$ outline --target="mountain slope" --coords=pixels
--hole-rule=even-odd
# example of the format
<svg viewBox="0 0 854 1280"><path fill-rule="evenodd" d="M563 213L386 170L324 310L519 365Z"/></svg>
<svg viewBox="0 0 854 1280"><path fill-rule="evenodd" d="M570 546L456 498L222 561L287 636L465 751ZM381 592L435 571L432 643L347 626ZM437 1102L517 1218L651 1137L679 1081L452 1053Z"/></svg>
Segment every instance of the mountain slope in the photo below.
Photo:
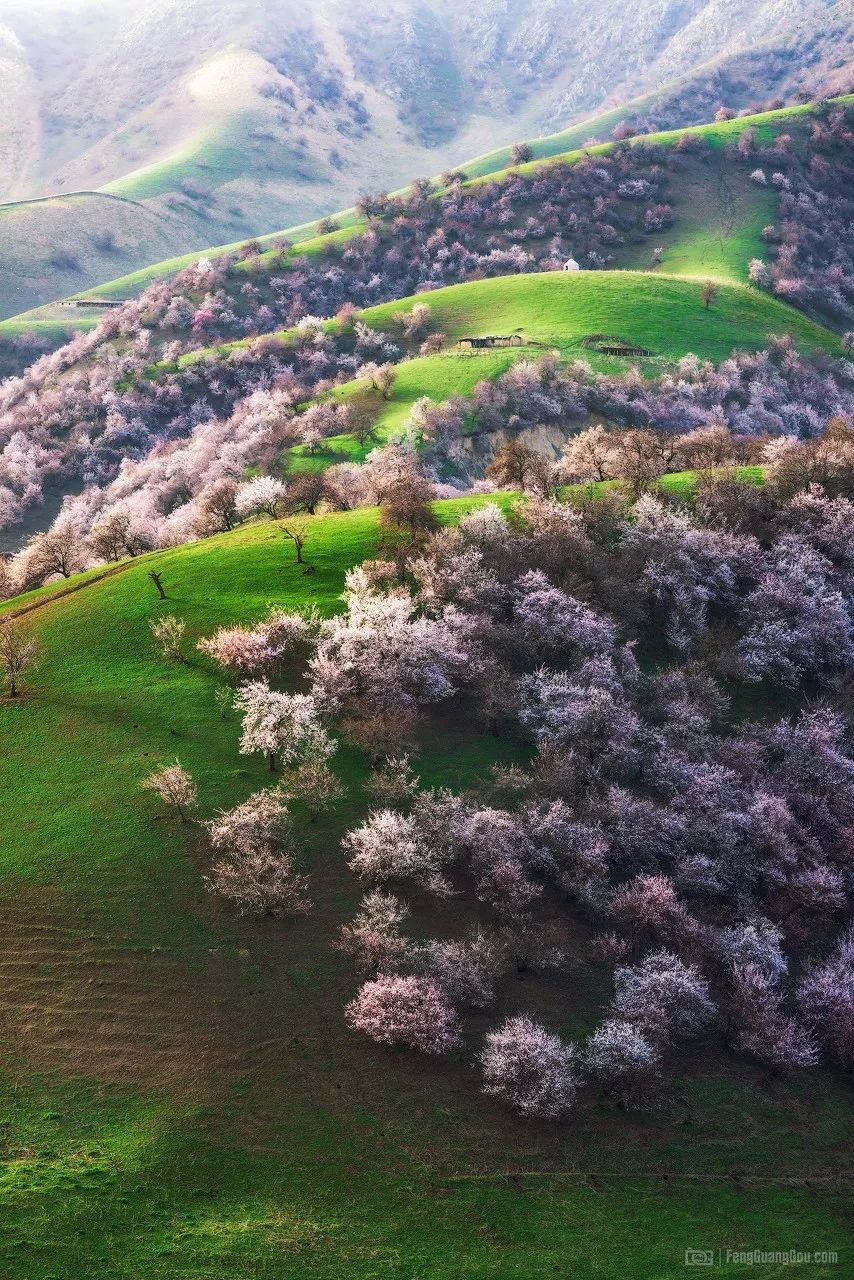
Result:
<svg viewBox="0 0 854 1280"><path fill-rule="evenodd" d="M811 107L803 106L697 127L691 131L708 142L711 153L700 161L686 155L679 180L668 194L676 215L673 227L659 232L655 242L664 249L663 263L669 271L690 274L707 274L744 281L749 259L764 252L760 229L774 219L779 195L773 190L763 190L751 183L743 165L734 162L726 150L744 131L753 130L766 142L785 131L798 142L805 139L812 121ZM133 298L156 280L167 279L197 261L197 253L189 253L150 265L70 296L88 298ZM48 306L0 320L0 337L43 325L91 328L94 312ZM538 161L553 159L571 163L584 153L577 148L580 134L595 131L596 119L586 122L584 129L563 131L532 143ZM303 252L314 248L318 223L313 221L257 238L261 248L271 254L273 244L287 238ZM504 148L463 167L471 182L503 176L510 153ZM621 249L619 264L631 267L648 266L649 250L645 244ZM344 229L365 225L352 208L334 215L335 224ZM206 249L206 256L215 257L241 249L238 241ZM645 141L673 143L680 136L680 131L647 135ZM613 142L586 149L590 154L613 148ZM536 167L521 165L520 172Z"/></svg>
<svg viewBox="0 0 854 1280"><path fill-rule="evenodd" d="M425 396L438 404L454 395L470 396L479 381L498 377L520 359L535 359L545 351L557 351L563 360L583 360L598 371L617 374L635 366L648 378L659 375L688 353L718 363L737 351L755 351L766 347L771 337L790 335L801 352L840 352L838 338L773 298L741 285L721 284L710 307L703 306L699 282L656 274L599 272L595 273L519 275L454 286L430 294L431 329L446 336L446 348L443 353L406 360L396 366L397 376L387 402L374 395L375 435L361 447L353 437L333 437L308 450L301 446L290 452L291 466L315 471L341 459L358 460L403 427L415 402ZM518 332L526 344L518 350L456 351L458 338ZM395 336L400 329L393 317L423 300L414 297L363 312L363 320L372 327ZM335 393L339 398L365 397L365 381L346 385ZM624 357L599 350L616 344L630 349ZM636 348L646 349L648 356L629 353Z"/></svg>
<svg viewBox="0 0 854 1280"><path fill-rule="evenodd" d="M150 0L129 11L82 0L72 13L6 0L10 73L4 142L0 142L0 197L57 196L76 190L103 190L144 202L150 214L169 217L174 248L180 252L297 223L353 201L362 190L396 186L418 171L435 172L489 146L540 133L614 101L626 104L584 123L563 149L607 134L626 115L641 129L700 122L723 100L738 110L780 92L843 90L848 32L839 4L817 0L796 9L781 0L743 0L731 7L714 0L643 0L626 23L621 4L606 0L591 18L588 5L527 0L512 9L494 0L462 19L448 0L394 0L390 11L326 0L309 14L294 0L266 5ZM0 300L1 315L62 295L68 276L30 269L27 290ZM124 237L109 205L92 206L90 235ZM80 266L76 287L95 284L100 264L72 242ZM137 236L140 247L131 267L150 262L148 224L141 218ZM37 225L44 211L37 205L28 210L36 241L51 234Z"/></svg>

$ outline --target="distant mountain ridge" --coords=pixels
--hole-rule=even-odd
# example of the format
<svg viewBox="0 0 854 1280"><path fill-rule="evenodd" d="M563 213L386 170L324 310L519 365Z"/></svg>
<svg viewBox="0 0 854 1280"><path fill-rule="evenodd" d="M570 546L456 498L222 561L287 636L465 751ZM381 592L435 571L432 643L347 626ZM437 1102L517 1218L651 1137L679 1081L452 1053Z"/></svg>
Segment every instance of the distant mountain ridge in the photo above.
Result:
<svg viewBox="0 0 854 1280"><path fill-rule="evenodd" d="M434 173L481 151L553 130L608 105L650 93L640 128L699 123L723 102L737 111L781 95L790 99L848 89L851 32L842 3L824 0L639 0L628 17L622 0L603 0L595 7L577 0L487 0L466 14L448 0L321 0L309 10L292 0L142 0L130 10L85 0L62 10L20 0L0 0L0 200L19 202L50 195L54 201L0 208L0 317L11 315L173 254L242 238L318 216L350 203L363 191L398 186L419 172ZM93 200L66 205L64 193L99 190L125 198L126 206Z"/></svg>

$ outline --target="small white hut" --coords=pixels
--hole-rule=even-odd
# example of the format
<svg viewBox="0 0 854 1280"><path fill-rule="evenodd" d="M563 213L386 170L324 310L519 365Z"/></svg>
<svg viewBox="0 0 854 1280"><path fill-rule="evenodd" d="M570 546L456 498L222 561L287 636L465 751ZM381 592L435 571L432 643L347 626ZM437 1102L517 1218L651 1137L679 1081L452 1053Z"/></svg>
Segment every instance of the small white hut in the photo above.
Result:
<svg viewBox="0 0 854 1280"><path fill-rule="evenodd" d="M578 263L574 258L570 256L563 265L562 270L566 272L575 271L579 271L580 267Z"/></svg>

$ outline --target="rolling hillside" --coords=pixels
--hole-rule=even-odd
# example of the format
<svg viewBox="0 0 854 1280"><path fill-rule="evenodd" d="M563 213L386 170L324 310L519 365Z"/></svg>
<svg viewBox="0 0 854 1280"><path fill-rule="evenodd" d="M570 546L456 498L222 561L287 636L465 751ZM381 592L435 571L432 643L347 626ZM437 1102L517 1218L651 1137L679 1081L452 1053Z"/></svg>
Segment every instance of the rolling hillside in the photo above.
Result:
<svg viewBox="0 0 854 1280"><path fill-rule="evenodd" d="M810 107L781 110L721 123L704 125L690 130L708 141L712 153L704 162L686 157L678 186L672 193L675 224L656 239L665 252L664 264L668 270L686 274L706 273L726 278L745 280L748 260L764 250L759 232L775 216L778 194L750 183L746 172L727 155L726 146L747 129L754 129L766 141L785 131L796 139L805 135L811 119ZM70 296L87 298L123 298L135 296L156 280L167 279L197 260L198 252L171 257ZM50 305L0 321L0 337L63 321L75 327L92 325L92 313L77 314ZM315 220L259 237L260 246L270 252L275 241L286 238L303 253L323 244ZM543 158L572 163L588 152L576 146L567 150L564 142L578 143L575 136L556 134L555 148L542 151ZM473 186L487 178L502 178L507 157L506 151L495 153L484 162L494 166L468 178ZM629 246L621 252L620 266L648 266L649 249ZM350 208L335 215L335 223L345 231L359 229L365 225ZM239 240L204 250L211 258L240 249ZM649 135L647 141L673 143L683 131ZM607 151L614 143L604 143L600 150ZM601 148L595 145L588 151L595 155ZM535 166L521 165L522 173Z"/></svg>
<svg viewBox="0 0 854 1280"><path fill-rule="evenodd" d="M445 335L446 349L438 355L416 356L401 363L388 402L374 395L377 439L382 440L402 427L414 402L424 395L438 403L455 394L468 396L481 379L495 379L519 359L534 359L545 351L557 351L563 360L582 359L600 372L618 373L636 365L646 377L655 377L688 353L717 364L734 352L762 350L770 336L791 335L800 351L837 353L841 350L838 337L772 297L746 286L722 282L710 307L703 306L700 281L657 273L614 272L560 273L512 276L453 286L430 293L431 330ZM376 440L361 447L348 437L333 437L318 451L294 450L291 460L297 467L315 469L344 456L359 458L375 445ZM461 352L454 347L459 338L517 333L526 340L522 348ZM364 311L363 318L371 327L397 335L396 314L409 310L421 298L402 300ZM610 339L648 350L649 356L620 356L599 352ZM365 384L354 383L335 392L337 396L365 395Z"/></svg>
<svg viewBox="0 0 854 1280"><path fill-rule="evenodd" d="M270 603L337 610L345 569L374 552L377 514L361 511L315 519L305 549L313 574L301 575L276 524L267 522L128 564L68 595L54 587L4 606L7 612L39 604L29 616L45 651L26 698L0 701L3 740L16 743L3 776L4 817L18 838L4 847L0 896L5 1149L3 1270L10 1280L85 1277L256 1275L332 1278L423 1275L485 1279L593 1271L607 1280L651 1272L668 1280L683 1275L686 1241L728 1239L737 1245L838 1247L845 1241L844 1091L832 1076L771 1080L747 1064L725 1073L713 1054L679 1065L678 1104L672 1112L633 1119L593 1106L575 1112L569 1129L515 1120L473 1092L470 1066L455 1056L428 1069L412 1052L389 1053L346 1034L340 1012L353 984L348 962L328 945L360 894L337 849L341 833L363 809L364 758L343 747L335 761L348 790L342 803L315 823L297 817L317 905L305 922L243 921L202 892L201 876L210 858L198 829L163 818L138 783L158 762L179 757L200 782L203 817L240 800L266 781L264 764L237 755L237 721L221 715L214 698L217 677L189 644L221 624L256 619ZM519 746L478 731L457 716L428 725L417 767L423 784L462 788L494 762L519 759ZM567 1036L586 1034L607 991L607 972L573 976L571 1000L555 985L543 986L548 1021ZM188 624L188 663L166 665L152 654L149 622L167 610ZM161 571L169 598L161 606L146 573ZM472 502L438 504L442 519L454 521ZM516 1002L513 979L499 1012Z"/></svg>
<svg viewBox="0 0 854 1280"><path fill-rule="evenodd" d="M137 202L139 251L133 251L124 228L112 226L120 211L107 203L96 207L110 216L99 234L123 244L124 252L134 254L141 268L90 290L98 296L132 296L155 279L164 278L192 262L196 249L210 243L210 231L217 225L232 232L228 243L206 252L225 252L238 245L240 237L279 223L283 213L323 215L335 206L334 186L311 148L284 140L272 156L264 156L266 129L252 124L251 113L218 123L210 119L184 142L172 145L158 161L112 180L100 190ZM535 139L530 147L537 160L570 156L593 141L606 142L616 124L627 119L654 122L653 98L648 95L584 120L570 129ZM685 202L686 218L700 221L702 209L721 225L724 239L735 225L749 225L753 239L762 225L756 192L743 192L742 175L732 174L735 186L727 190L727 175L718 172L704 193L689 192ZM798 125L798 115L808 113L809 108L766 114L762 121L739 119L700 130L713 146L723 146L749 127L758 127L761 138ZM173 229L173 240L182 238L174 229L184 223L192 251L153 265L147 252L146 217L164 216ZM91 257L92 227L77 230L73 219L67 219L67 251L76 261L76 285L99 278L100 261ZM31 278L4 307L11 316L24 288L38 288L60 297L69 281L68 270L49 287L53 269L47 255L26 266ZM461 165L475 179L501 173L511 151L505 146ZM50 232L40 226L47 213L38 202L23 202L18 207L19 224L36 244ZM255 223L246 223L239 208L254 173L262 165L270 192L252 195ZM13 325L0 328L0 334L55 321L54 308L15 316ZM350 199L358 192L390 184L377 166L350 189ZM223 211L210 206L210 192L221 187L237 198L223 224ZM297 242L313 233L317 221L260 237L269 242L282 235ZM302 204L290 205L281 183L298 183ZM461 150L452 156L432 156L428 168L435 170L440 159L460 165ZM355 223L352 208L334 216L343 227ZM661 111L665 118L685 119L685 112L675 108ZM669 88L673 101L680 101L681 81ZM688 116L691 124L703 122L703 108ZM391 179L392 186L407 170L404 162ZM766 193L764 215L773 207L772 193ZM411 156L407 172L417 172L417 157ZM360 171L348 163L347 170L356 178ZM125 224L135 210L122 211ZM3 226L0 222L0 254L3 250ZM717 157L721 171L726 168L725 158ZM8 248L21 251L17 238Z"/></svg>

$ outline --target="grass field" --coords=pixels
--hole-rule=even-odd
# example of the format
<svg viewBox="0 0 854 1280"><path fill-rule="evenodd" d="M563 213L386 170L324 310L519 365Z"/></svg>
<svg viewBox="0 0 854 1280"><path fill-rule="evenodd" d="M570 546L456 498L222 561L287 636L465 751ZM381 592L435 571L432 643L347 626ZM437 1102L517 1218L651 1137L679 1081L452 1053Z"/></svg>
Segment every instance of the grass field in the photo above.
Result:
<svg viewBox="0 0 854 1280"><path fill-rule="evenodd" d="M0 703L4 842L0 850L0 949L4 1146L0 1272L11 1280L210 1280L225 1277L523 1280L533 1276L682 1277L686 1248L845 1248L845 1089L827 1073L777 1079L721 1058L717 1044L701 1044L678 1066L676 1106L664 1115L640 1119L585 1105L563 1126L522 1124L477 1096L468 1062L383 1052L344 1032L341 1011L354 986L349 964L328 946L359 894L337 846L341 833L362 811L362 757L343 747L333 762L348 790L340 807L312 824L296 814L316 908L298 923L242 921L206 897L200 879L209 856L197 829L168 821L137 784L156 764L179 757L198 779L204 817L268 782L263 763L237 754L238 724L216 710L214 671L191 649L187 664L166 665L152 654L148 622L166 610L182 616L193 639L223 623L257 619L270 602L336 610L346 568L375 551L376 513L363 511L316 518L305 551L314 574L303 576L276 524L264 523L131 563L106 577L46 588L4 608L31 606L45 655L25 698ZM487 735L447 711L426 729L417 768L424 784L464 787L497 759L520 759L522 744ZM580 970L568 979L543 981L536 997L544 1019L571 1038L588 1031L608 993L608 973ZM510 978L492 1015L471 1019L472 1042L521 998ZM162 606L146 575L155 562L170 596ZM477 499L438 505L443 519L454 520ZM843 1266L809 1267L814 1277L844 1275ZM768 1279L780 1271L756 1266L751 1274Z"/></svg>
<svg viewBox="0 0 854 1280"><path fill-rule="evenodd" d="M754 288L721 283L715 303L705 309L700 298L701 282L660 273L582 272L549 272L501 277L452 286L430 293L431 327L455 341L458 337L522 332L525 338L570 355L584 354L578 343L585 335L604 333L648 349L661 359L672 360L689 352L718 363L736 350L760 350L771 333L790 333L804 351L839 351L839 338L786 305ZM362 314L367 324L380 329L392 329L394 313L408 308L413 298L368 309Z"/></svg>
<svg viewBox="0 0 854 1280"><path fill-rule="evenodd" d="M203 184L207 188L215 188L256 173L259 160L258 148L252 145L251 136L258 119L251 111L231 114L226 121L186 139L162 161L148 165L127 174L103 187L103 191L136 200L147 200L178 190L189 181ZM261 156L268 177L297 178L307 181L320 176L321 170L308 156L302 157L282 146L271 154L269 150Z"/></svg>

